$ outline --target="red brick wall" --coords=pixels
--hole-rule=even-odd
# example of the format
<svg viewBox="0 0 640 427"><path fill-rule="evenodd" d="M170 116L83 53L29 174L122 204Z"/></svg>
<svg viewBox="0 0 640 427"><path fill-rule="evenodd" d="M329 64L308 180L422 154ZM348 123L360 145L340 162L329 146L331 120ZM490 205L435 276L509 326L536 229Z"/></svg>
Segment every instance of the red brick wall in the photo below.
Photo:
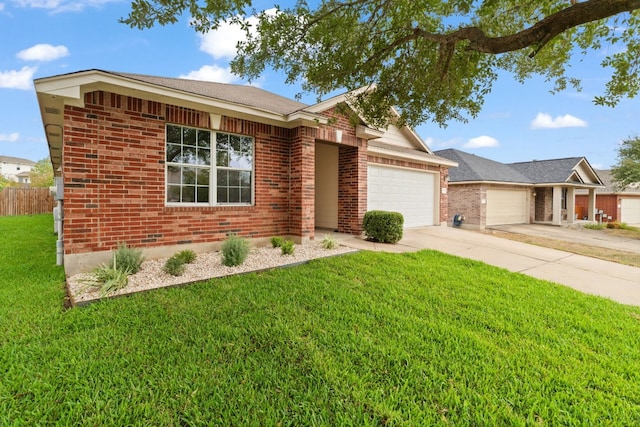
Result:
<svg viewBox="0 0 640 427"><path fill-rule="evenodd" d="M479 228L485 224L485 216L486 204L481 204L481 199L486 196L486 189L482 186L478 184L457 184L450 185L448 190L449 196L449 214L452 219L455 214L462 214L465 219L463 224L469 226Z"/></svg>
<svg viewBox="0 0 640 427"><path fill-rule="evenodd" d="M244 207L165 207L165 167L164 163L165 123L169 121L179 124L209 127L209 114L114 94L95 92L86 95L84 108L66 106L62 172L65 184L64 215L65 253L70 254L114 249L120 241L138 247L146 247L188 243L200 243L222 240L231 232L252 237L265 237L281 234L301 234L309 231L308 223L297 227L290 223L291 210L300 215L298 203L289 204L293 194L301 190L311 193L310 203L313 204L313 188L304 185L294 188L289 186L290 163L289 130L225 117L221 124L221 130L249 135L255 137L255 205ZM313 167L309 173L313 179Z"/></svg>
<svg viewBox="0 0 640 427"><path fill-rule="evenodd" d="M621 213L618 207L619 203L619 196L610 194L604 195L596 194L596 210L603 210L604 214L612 217L611 221L605 218L601 219L606 222L610 222L619 221ZM576 212L581 212L583 215L578 219L582 219L582 216L586 216L588 212L588 195L576 195L575 199L576 201ZM599 220L599 216L594 219Z"/></svg>

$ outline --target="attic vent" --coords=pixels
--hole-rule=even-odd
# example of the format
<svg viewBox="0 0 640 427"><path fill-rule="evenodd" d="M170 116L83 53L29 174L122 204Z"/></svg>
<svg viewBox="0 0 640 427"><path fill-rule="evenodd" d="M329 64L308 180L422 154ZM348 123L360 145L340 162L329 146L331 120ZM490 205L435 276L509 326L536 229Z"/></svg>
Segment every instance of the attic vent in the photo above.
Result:
<svg viewBox="0 0 640 427"><path fill-rule="evenodd" d="M45 107L45 112L49 114L53 114L57 115L60 114L60 109L51 107Z"/></svg>
<svg viewBox="0 0 640 427"><path fill-rule="evenodd" d="M52 137L57 137L61 136L60 133L54 132L49 132L48 135Z"/></svg>

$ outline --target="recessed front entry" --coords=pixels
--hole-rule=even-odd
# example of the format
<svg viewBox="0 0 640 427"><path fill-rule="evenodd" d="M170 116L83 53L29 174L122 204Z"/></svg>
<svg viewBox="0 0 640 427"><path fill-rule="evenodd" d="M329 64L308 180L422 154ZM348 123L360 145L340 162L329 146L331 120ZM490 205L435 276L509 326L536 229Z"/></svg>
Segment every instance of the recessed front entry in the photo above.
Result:
<svg viewBox="0 0 640 427"><path fill-rule="evenodd" d="M317 142L315 156L315 227L336 230L338 229L338 199L339 177L339 147L332 145Z"/></svg>

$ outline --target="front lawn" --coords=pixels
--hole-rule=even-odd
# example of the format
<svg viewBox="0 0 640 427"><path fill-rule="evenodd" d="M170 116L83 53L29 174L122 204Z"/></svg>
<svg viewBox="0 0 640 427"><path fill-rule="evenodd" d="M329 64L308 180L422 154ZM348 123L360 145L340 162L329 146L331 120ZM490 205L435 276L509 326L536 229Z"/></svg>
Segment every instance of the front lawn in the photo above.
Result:
<svg viewBox="0 0 640 427"><path fill-rule="evenodd" d="M316 261L307 265L215 280L181 288L164 289L100 302L83 308L63 309L63 272L55 264L55 247L51 216L0 218L0 274L0 425L418 425L640 425L640 310L497 268L431 251L408 254L360 253Z"/></svg>

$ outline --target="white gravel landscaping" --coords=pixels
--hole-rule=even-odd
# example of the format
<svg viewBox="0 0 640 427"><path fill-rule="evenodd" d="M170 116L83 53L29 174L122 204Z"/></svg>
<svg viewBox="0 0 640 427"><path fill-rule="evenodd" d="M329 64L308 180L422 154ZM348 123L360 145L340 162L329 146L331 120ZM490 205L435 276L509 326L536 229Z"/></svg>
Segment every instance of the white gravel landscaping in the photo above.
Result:
<svg viewBox="0 0 640 427"><path fill-rule="evenodd" d="M326 249L322 247L322 243L318 241L295 246L295 252L291 255L282 255L280 248L264 247L252 248L245 262L241 266L230 267L224 266L221 261L222 256L219 251L199 254L194 262L186 265L185 273L180 276L173 276L162 271L167 258L144 261L139 272L129 277L128 285L124 288L108 295L108 297L140 292L159 288L184 284L236 274L262 270L304 262L313 259L343 254L356 251L348 246L339 245L333 249ZM67 277L67 286L71 305L82 305L102 298L100 290L91 284L92 274L85 273Z"/></svg>

